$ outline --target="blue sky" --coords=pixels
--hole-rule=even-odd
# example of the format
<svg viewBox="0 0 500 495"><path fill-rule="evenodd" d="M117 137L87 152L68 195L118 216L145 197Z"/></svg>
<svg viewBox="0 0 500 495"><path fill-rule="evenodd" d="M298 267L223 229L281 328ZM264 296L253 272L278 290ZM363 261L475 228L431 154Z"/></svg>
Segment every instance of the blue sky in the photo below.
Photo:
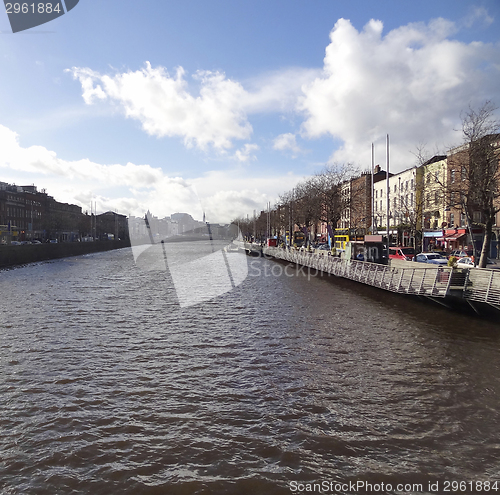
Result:
<svg viewBox="0 0 500 495"><path fill-rule="evenodd" d="M320 171L327 163L351 162L362 169L370 168L370 143L375 142L376 161L385 164L385 135L391 135L391 171L400 171L414 165L416 148L423 144L431 156L460 143L460 112L490 99L500 106L500 2L496 0L469 0L405 2L391 0L342 2L335 0L253 0L245 2L205 0L170 2L166 0L81 0L73 10L51 22L13 35L5 12L0 13L0 182L37 185L59 200L79 204L85 209L95 200L99 212L112 209L124 214L142 215L147 209L160 216L184 210L200 218L202 208L211 222L223 222L263 208L304 177Z"/></svg>

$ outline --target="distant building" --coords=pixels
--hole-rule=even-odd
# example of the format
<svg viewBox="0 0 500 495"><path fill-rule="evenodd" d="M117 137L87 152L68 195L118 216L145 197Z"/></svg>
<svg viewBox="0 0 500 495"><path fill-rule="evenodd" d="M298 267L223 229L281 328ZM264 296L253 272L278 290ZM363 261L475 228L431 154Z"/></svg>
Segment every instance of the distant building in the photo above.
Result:
<svg viewBox="0 0 500 495"><path fill-rule="evenodd" d="M81 207L57 201L43 190L39 192L35 186L18 186L0 182L0 242L8 242L15 240L36 240L44 241L50 239L56 239L60 242L78 240L79 236L79 229L83 216Z"/></svg>
<svg viewBox="0 0 500 495"><path fill-rule="evenodd" d="M186 213L175 213L171 215L172 221L176 221L178 225L178 234L180 235L194 232L196 228L204 227L205 223L193 219L191 215Z"/></svg>
<svg viewBox="0 0 500 495"><path fill-rule="evenodd" d="M125 216L112 212L108 212L98 216L83 214L80 206L56 201L53 197L48 195L45 190L38 191L36 185L20 186L0 182L0 243L8 243L15 241L27 241L38 240L42 242L53 240L60 242L70 242L93 239L98 229L99 235L110 234L115 238L128 239L128 228Z"/></svg>
<svg viewBox="0 0 500 495"><path fill-rule="evenodd" d="M97 239L104 240L126 240L129 238L127 217L112 211L109 211L96 216L96 233Z"/></svg>
<svg viewBox="0 0 500 495"><path fill-rule="evenodd" d="M387 218L389 222L389 230L391 234L391 243L409 246L414 245L416 231L421 227L421 209L419 209L419 185L421 181L421 173L417 167L413 167L396 174L389 174L389 180L379 175L379 179L374 182L374 216L376 228L380 232L387 232Z"/></svg>

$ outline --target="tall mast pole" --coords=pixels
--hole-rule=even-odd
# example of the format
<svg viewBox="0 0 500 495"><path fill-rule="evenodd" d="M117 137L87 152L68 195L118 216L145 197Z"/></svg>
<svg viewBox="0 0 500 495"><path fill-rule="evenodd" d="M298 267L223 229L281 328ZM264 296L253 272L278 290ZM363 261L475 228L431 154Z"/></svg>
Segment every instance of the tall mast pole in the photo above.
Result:
<svg viewBox="0 0 500 495"><path fill-rule="evenodd" d="M387 225L387 254L389 257L390 234L390 196L389 173L389 136L387 133L386 152L386 186L387 194L386 203L387 209L386 213Z"/></svg>
<svg viewBox="0 0 500 495"><path fill-rule="evenodd" d="M371 165L372 169L371 178L371 234L374 234L375 229L374 212L374 145L372 142L371 147Z"/></svg>

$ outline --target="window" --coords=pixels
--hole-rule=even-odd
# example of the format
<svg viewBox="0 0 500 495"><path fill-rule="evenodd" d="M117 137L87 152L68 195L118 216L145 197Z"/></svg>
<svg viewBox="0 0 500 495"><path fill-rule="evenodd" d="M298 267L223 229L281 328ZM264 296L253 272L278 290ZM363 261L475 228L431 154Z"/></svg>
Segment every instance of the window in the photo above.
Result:
<svg viewBox="0 0 500 495"><path fill-rule="evenodd" d="M454 215L452 212L450 215L450 226L451 228L454 224Z"/></svg>
<svg viewBox="0 0 500 495"><path fill-rule="evenodd" d="M450 182L453 183L455 182L455 171L453 168L450 172Z"/></svg>

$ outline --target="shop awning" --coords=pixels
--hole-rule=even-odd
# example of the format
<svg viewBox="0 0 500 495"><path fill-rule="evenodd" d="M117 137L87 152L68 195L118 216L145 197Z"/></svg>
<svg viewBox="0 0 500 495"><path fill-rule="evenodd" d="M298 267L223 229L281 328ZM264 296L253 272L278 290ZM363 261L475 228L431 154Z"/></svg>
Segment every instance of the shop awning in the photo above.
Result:
<svg viewBox="0 0 500 495"><path fill-rule="evenodd" d="M461 238L465 236L467 234L462 234L459 233L455 234L450 234L443 237L438 238L437 240L442 242L443 241L456 241Z"/></svg>
<svg viewBox="0 0 500 495"><path fill-rule="evenodd" d="M437 230L439 231L424 231L423 235L428 238L431 237L429 238L443 237L443 231L441 230Z"/></svg>
<svg viewBox="0 0 500 495"><path fill-rule="evenodd" d="M452 235L446 238L447 241L455 241L465 236L465 234L458 234L456 235Z"/></svg>

